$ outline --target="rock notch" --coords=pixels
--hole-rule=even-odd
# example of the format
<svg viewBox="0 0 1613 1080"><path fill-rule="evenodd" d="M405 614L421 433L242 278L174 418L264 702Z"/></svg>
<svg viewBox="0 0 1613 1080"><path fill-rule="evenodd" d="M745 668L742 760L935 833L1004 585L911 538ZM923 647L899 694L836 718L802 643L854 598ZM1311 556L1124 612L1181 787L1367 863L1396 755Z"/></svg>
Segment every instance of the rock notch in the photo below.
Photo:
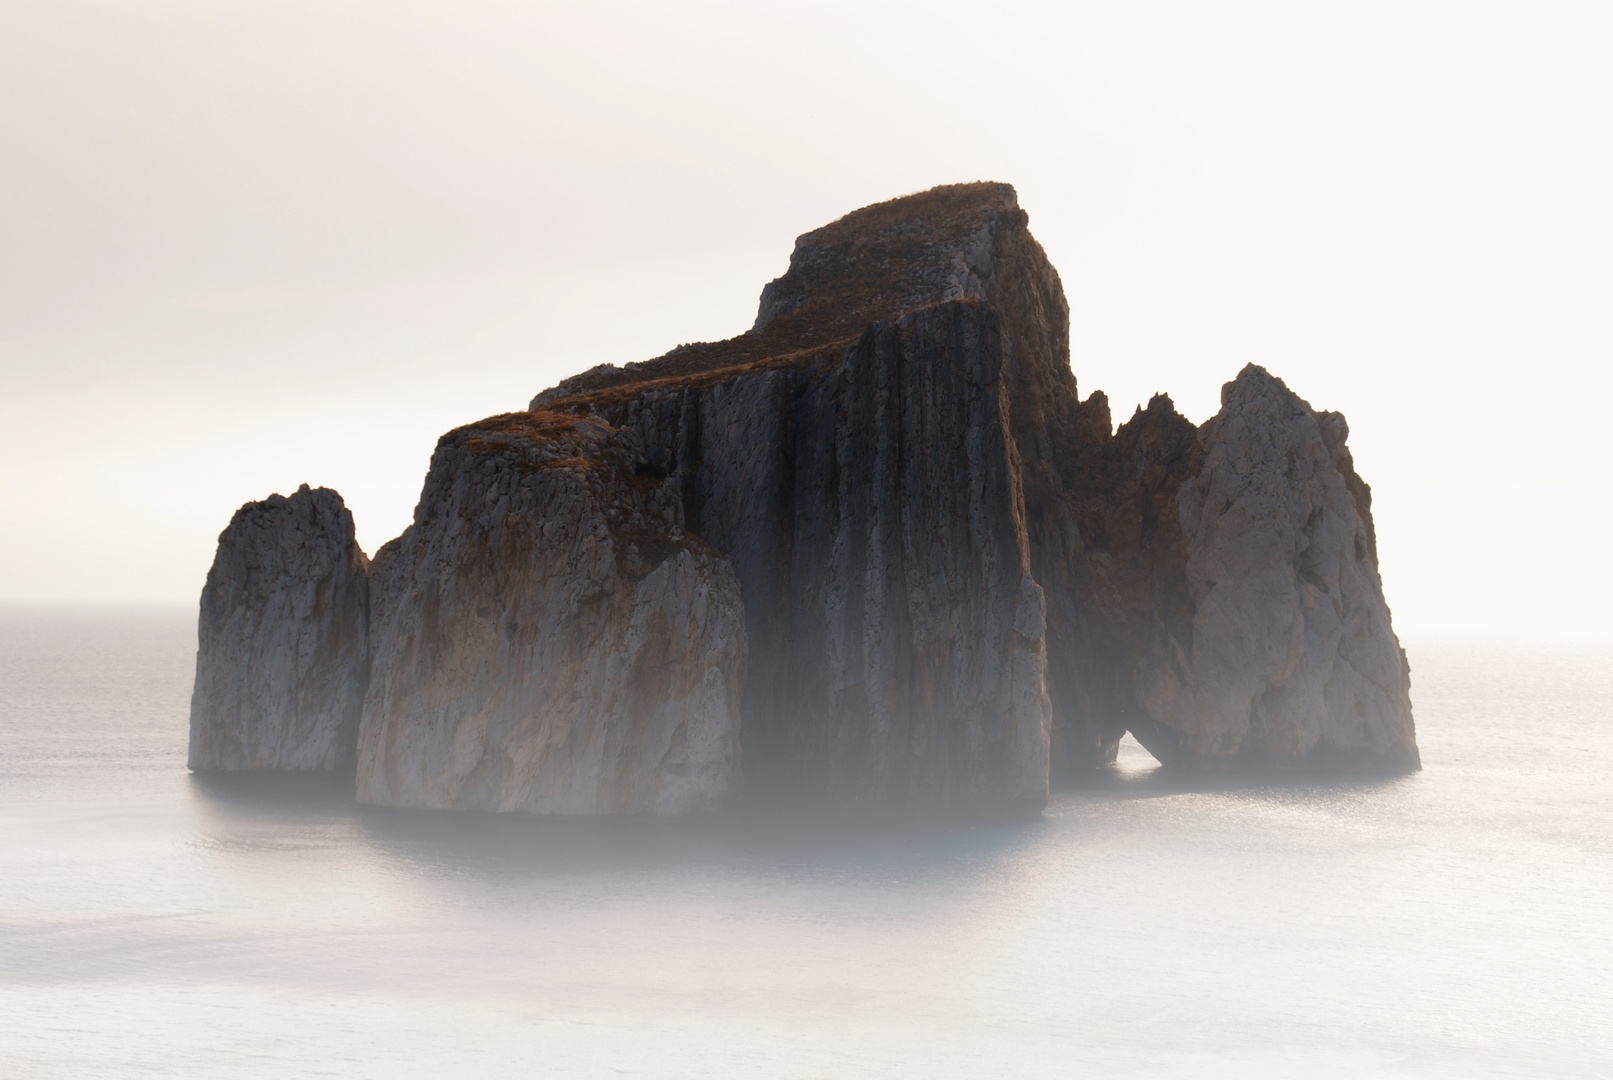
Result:
<svg viewBox="0 0 1613 1080"><path fill-rule="evenodd" d="M1193 768L1416 768L1406 669L1378 577L1368 489L1353 470L1342 416L1318 412L1254 366L1226 386L1221 413L1197 429L1162 394L1115 431L1102 393L1081 400L1069 362L1067 302L1010 186L966 183L869 206L799 238L786 273L764 289L753 329L729 341L681 346L650 362L594 368L536 396L529 409L457 429L439 443L412 527L378 553L373 571L372 660L358 743L358 797L382 805L567 813L679 813L733 805L972 812L1033 812L1046 801L1050 777L1105 766L1128 729L1170 766Z"/></svg>

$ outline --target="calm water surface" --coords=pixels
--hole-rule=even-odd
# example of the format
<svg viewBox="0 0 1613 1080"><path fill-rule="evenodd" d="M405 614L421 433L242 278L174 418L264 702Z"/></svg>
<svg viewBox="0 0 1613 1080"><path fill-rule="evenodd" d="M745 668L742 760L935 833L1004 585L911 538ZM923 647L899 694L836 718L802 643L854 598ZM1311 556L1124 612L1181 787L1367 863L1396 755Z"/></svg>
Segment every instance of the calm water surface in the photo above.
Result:
<svg viewBox="0 0 1613 1080"><path fill-rule="evenodd" d="M1534 634L1484 638L1433 627L1406 630L1425 772L1395 780L1244 785L1175 782L1132 744L1107 783L1058 793L1042 820L986 826L586 823L366 811L319 782L197 780L183 769L195 619L190 611L73 612L0 612L0 1077L991 1077L1004 1076L1611 1077L1613 1065L1613 641Z"/></svg>

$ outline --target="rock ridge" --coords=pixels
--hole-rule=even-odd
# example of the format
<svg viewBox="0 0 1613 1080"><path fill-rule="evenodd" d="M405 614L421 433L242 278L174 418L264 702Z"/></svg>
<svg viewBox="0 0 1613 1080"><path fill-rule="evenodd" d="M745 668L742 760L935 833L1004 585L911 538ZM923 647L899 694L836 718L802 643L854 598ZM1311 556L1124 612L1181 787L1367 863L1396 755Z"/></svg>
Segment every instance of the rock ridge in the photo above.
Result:
<svg viewBox="0 0 1613 1080"><path fill-rule="evenodd" d="M562 401L575 408L628 400L642 392L699 386L747 372L834 362L874 321L894 321L907 311L952 299L984 300L993 278L992 247L998 229L1023 228L1028 221L1010 184L974 183L944 186L864 208L798 238L787 272L764 287L756 321L749 332L721 342L685 344L656 359L619 366L601 365L567 379L533 399L531 409L551 408Z"/></svg>

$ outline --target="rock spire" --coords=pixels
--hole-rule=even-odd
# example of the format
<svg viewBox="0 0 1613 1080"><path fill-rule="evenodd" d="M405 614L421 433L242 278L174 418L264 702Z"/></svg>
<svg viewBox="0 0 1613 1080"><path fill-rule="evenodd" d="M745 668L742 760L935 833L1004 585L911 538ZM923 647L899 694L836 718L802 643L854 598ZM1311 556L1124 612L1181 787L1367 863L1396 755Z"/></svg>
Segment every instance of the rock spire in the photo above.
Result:
<svg viewBox="0 0 1613 1080"><path fill-rule="evenodd" d="M330 774L350 770L369 669L367 559L355 540L353 518L336 491L304 485L289 498L278 495L242 506L223 533L201 599L197 668L191 706L189 765L195 771L273 770Z"/></svg>

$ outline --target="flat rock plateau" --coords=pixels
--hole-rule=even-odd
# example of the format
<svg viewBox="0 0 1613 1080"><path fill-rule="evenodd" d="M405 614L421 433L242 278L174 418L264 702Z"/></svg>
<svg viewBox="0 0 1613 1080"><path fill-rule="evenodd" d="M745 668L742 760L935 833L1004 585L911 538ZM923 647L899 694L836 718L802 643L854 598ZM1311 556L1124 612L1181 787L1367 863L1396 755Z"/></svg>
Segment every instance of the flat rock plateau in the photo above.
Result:
<svg viewBox="0 0 1613 1080"><path fill-rule="evenodd" d="M1067 300L1008 184L944 186L859 210L798 240L786 274L764 287L755 326L727 342L686 345L645 363L595 367L535 396L528 408L459 428L439 440L412 526L366 562L338 496L322 489L244 506L224 534L203 598L191 742L192 769L354 770L358 799L371 805L563 814L674 814L742 807L813 811L1037 813L1053 779L1107 766L1127 730L1169 767L1197 770L1405 770L1419 767L1407 672L1380 582L1368 487L1355 472L1342 415L1317 411L1261 367L1248 366L1223 388L1221 411L1196 428L1161 394L1116 429L1102 392L1081 400L1069 361Z"/></svg>

